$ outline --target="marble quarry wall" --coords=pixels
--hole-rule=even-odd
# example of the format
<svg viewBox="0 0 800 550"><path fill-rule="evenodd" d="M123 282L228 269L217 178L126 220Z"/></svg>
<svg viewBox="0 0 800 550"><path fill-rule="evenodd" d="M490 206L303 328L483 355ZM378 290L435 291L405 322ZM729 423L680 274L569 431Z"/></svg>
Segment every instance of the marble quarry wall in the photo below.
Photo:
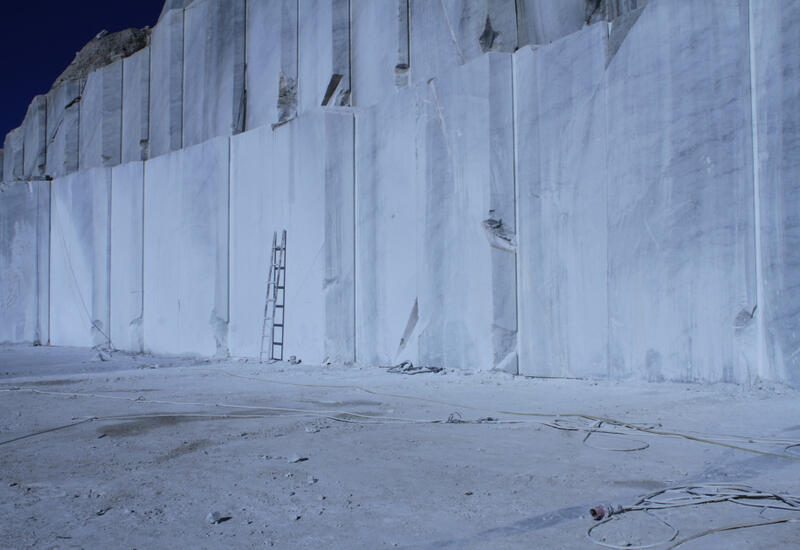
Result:
<svg viewBox="0 0 800 550"><path fill-rule="evenodd" d="M420 364L469 369L495 369L531 376L749 383L766 379L800 386L800 34L800 8L795 3L728 0L169 0L144 49L34 98L20 127L4 137L0 159L0 342L109 347L133 352L248 357L259 356L272 235L285 228L288 233L285 352L311 363Z"/></svg>

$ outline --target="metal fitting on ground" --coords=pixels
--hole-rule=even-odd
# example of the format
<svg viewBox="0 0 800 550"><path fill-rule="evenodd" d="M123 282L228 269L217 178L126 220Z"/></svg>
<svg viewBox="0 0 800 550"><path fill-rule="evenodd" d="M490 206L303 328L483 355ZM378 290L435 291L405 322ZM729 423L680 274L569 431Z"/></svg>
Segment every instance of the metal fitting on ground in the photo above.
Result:
<svg viewBox="0 0 800 550"><path fill-rule="evenodd" d="M604 505L601 504L591 508L589 512L591 516L594 520L599 521L605 518L620 514L624 511L622 506Z"/></svg>

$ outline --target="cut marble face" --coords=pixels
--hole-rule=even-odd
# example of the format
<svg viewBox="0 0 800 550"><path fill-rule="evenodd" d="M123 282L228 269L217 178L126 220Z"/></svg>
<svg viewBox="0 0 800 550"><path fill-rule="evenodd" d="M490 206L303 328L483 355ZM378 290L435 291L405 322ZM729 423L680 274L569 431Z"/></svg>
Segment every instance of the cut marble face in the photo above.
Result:
<svg viewBox="0 0 800 550"><path fill-rule="evenodd" d="M143 266L144 162L133 162L117 166L112 169L111 187L111 241L110 278L110 336L114 349L138 352L143 351L143 336L142 332L143 314Z"/></svg>
<svg viewBox="0 0 800 550"><path fill-rule="evenodd" d="M151 36L150 55L150 94L151 98L149 110L149 154L151 158L182 148L183 124L183 85L184 63L184 11L180 9L166 12L153 29Z"/></svg>
<svg viewBox="0 0 800 550"><path fill-rule="evenodd" d="M755 108L756 184L760 234L759 247L761 260L758 266L761 283L758 315L763 315L764 354L761 358L762 368L760 374L763 378L785 380L796 386L800 385L800 313L798 306L800 284L800 183L800 117L796 105L800 90L800 37L796 31L800 22L800 6L796 3L766 3L750 2L750 22L752 30L752 53L754 81L753 95Z"/></svg>
<svg viewBox="0 0 800 550"><path fill-rule="evenodd" d="M150 93L150 57L151 49L147 47L124 60L122 107L122 154L121 162L126 163L136 161L147 160L149 153L150 122L149 117Z"/></svg>
<svg viewBox="0 0 800 550"><path fill-rule="evenodd" d="M0 343L48 343L49 245L49 184L42 182L14 183L4 185L0 205L0 304Z"/></svg>
<svg viewBox="0 0 800 550"><path fill-rule="evenodd" d="M50 340L53 345L88 347L110 345L109 312L109 267L110 253L109 238L111 169L95 169L75 173L53 180L51 187L51 209L50 286L51 290L50 309Z"/></svg>
<svg viewBox="0 0 800 550"><path fill-rule="evenodd" d="M606 171L607 147L606 103L603 83L607 34L603 26L596 25L548 46L535 48L527 47L516 53L514 62L517 193L519 216L519 263L520 373L541 376L594 377L607 375L607 230L606 203L607 183L603 175ZM575 70L563 71L564 62Z"/></svg>
<svg viewBox="0 0 800 550"><path fill-rule="evenodd" d="M298 72L297 107L299 115L317 109L323 106L350 106L351 81L350 74L350 44L349 35L350 29L348 4L347 0L333 0L325 3L300 3L298 14Z"/></svg>
<svg viewBox="0 0 800 550"><path fill-rule="evenodd" d="M229 144L227 138L220 138L150 160L145 164L144 199L143 281L144 301L143 337L145 350L157 353L180 353L210 356L227 353L228 289L228 203Z"/></svg>
<svg viewBox="0 0 800 550"><path fill-rule="evenodd" d="M400 91L393 100L359 112L356 117L356 257L357 359L362 362L392 364L404 360L461 368L505 368L516 371L516 342L515 253L512 245L497 249L494 234L487 235L487 220L493 220L495 229L503 222L513 236L515 223L512 163L510 56L492 53L459 67L444 77Z"/></svg>
<svg viewBox="0 0 800 550"><path fill-rule="evenodd" d="M23 172L26 177L40 178L45 175L46 167L47 133L47 96L40 95L35 97L28 109L23 123L24 135Z"/></svg>
<svg viewBox="0 0 800 550"><path fill-rule="evenodd" d="M46 157L47 161L46 174L52 177L58 177L79 170L79 126L82 95L84 88L85 80L74 80L63 83L49 92L47 96L47 142Z"/></svg>
<svg viewBox="0 0 800 550"><path fill-rule="evenodd" d="M91 73L88 77L81 99L82 104L79 127L79 166L82 171L92 168L118 165L121 159L122 133L122 109L123 105L122 94L123 62L120 60Z"/></svg>
<svg viewBox="0 0 800 550"><path fill-rule="evenodd" d="M285 321L284 356L296 355L309 363L353 361L353 227L352 164L353 126L352 115L341 113L319 113L299 117L294 123L275 129L263 128L236 136L232 141L231 206L231 307L230 340L231 352L237 355L254 357L259 355L273 233L287 230Z"/></svg>
<svg viewBox="0 0 800 550"><path fill-rule="evenodd" d="M520 310L524 369L531 374L583 376L639 376L654 380L746 380L756 372L755 334L751 328L755 302L752 161L746 15L736 6L721 1L700 4L652 2L641 12L611 60L603 57L605 35L597 25L546 47L518 52L515 79L519 207L521 214L521 277ZM564 63L584 69L566 72L559 69ZM715 51L715 57L698 58L700 51Z"/></svg>
<svg viewBox="0 0 800 550"><path fill-rule="evenodd" d="M245 103L245 0L195 0L184 12L183 128L183 146L188 147L218 136L224 136L238 133L244 127Z"/></svg>

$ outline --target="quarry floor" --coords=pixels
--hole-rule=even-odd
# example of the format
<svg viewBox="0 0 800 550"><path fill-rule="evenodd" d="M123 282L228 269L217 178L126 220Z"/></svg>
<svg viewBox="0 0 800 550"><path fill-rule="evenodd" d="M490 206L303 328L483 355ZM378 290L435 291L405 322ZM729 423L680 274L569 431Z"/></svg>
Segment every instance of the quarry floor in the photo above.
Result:
<svg viewBox="0 0 800 550"><path fill-rule="evenodd" d="M531 379L498 373L451 371L410 376L375 367L334 367L168 358L67 348L0 346L0 548L283 548L344 549L379 548L433 549L600 548L587 538L587 530L597 524L592 536L612 546L666 548L712 528L800 517L800 512L743 506L727 502L624 514L600 526L588 516L596 504L630 505L640 496L663 488L692 484L743 484L767 492L800 495L800 447L789 447L800 438L800 393L778 385L750 387ZM680 548L786 548L800 545L800 522L788 522L714 533L680 544ZM585 414L594 418L534 416L512 413ZM710 443L652 431L699 436ZM637 424L626 428L594 416ZM722 446L743 446L767 455Z"/></svg>

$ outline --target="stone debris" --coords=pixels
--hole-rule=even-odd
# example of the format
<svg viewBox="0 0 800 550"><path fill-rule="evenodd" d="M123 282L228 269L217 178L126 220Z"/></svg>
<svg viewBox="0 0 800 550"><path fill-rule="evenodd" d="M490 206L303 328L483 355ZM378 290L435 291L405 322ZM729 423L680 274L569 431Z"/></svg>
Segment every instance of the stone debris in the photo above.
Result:
<svg viewBox="0 0 800 550"><path fill-rule="evenodd" d="M219 524L232 519L232 515L225 514L221 512L217 511L212 511L207 514L206 518L206 522L212 524Z"/></svg>
<svg viewBox="0 0 800 550"><path fill-rule="evenodd" d="M416 366L410 361L403 361L397 365L391 366L386 366L380 367L387 369L387 372L392 373L412 375L430 373L440 373L444 371L445 368L433 366Z"/></svg>

